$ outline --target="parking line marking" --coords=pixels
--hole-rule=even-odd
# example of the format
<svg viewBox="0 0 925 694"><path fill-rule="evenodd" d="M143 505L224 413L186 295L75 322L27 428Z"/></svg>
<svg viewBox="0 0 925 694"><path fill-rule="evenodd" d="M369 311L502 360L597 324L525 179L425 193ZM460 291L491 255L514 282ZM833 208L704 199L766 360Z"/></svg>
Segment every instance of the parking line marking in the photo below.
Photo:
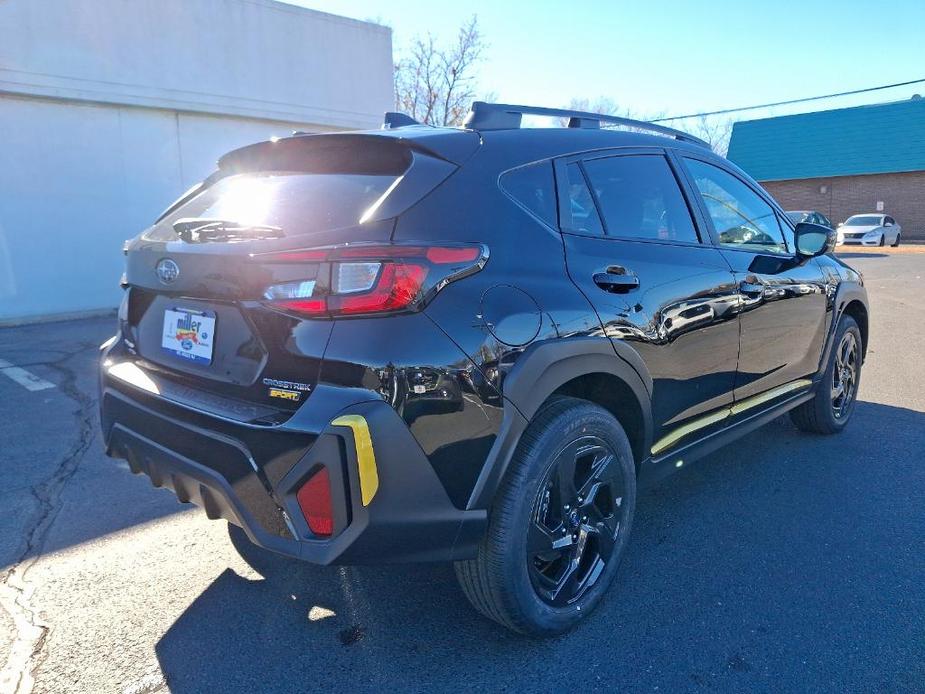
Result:
<svg viewBox="0 0 925 694"><path fill-rule="evenodd" d="M28 390L33 391L38 391L56 387L55 384L51 383L20 367L18 367L4 360L0 359L0 372Z"/></svg>

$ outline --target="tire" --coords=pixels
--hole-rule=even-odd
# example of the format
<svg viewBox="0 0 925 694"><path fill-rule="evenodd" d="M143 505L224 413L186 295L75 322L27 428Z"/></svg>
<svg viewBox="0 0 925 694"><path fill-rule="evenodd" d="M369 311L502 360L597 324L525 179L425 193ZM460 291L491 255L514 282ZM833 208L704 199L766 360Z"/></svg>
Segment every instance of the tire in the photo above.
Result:
<svg viewBox="0 0 925 694"><path fill-rule="evenodd" d="M901 242L901 234L897 234L895 241L892 245L892 247L899 247Z"/></svg>
<svg viewBox="0 0 925 694"><path fill-rule="evenodd" d="M850 419L856 405L861 373L863 346L861 334L856 322L851 316L843 315L839 323L832 349L822 378L816 387L816 392L813 398L790 411L791 419L798 428L805 432L824 434L834 434L842 431ZM853 342L854 356L851 381L845 377L843 367L847 359L841 351L847 342ZM835 394L839 383L844 386L847 400L838 401Z"/></svg>
<svg viewBox="0 0 925 694"><path fill-rule="evenodd" d="M634 460L628 438L617 420L603 408L584 400L564 396L546 404L525 431L495 497L486 534L475 559L454 564L463 593L481 614L518 633L535 636L551 636L571 629L591 612L613 581L629 537L635 506L636 485ZM565 504L566 498L573 498L574 504Z"/></svg>
<svg viewBox="0 0 925 694"><path fill-rule="evenodd" d="M238 555L253 569L265 578L270 579L291 574L293 567L297 560L281 555L253 544L249 539L243 529L229 522L228 527L229 538Z"/></svg>

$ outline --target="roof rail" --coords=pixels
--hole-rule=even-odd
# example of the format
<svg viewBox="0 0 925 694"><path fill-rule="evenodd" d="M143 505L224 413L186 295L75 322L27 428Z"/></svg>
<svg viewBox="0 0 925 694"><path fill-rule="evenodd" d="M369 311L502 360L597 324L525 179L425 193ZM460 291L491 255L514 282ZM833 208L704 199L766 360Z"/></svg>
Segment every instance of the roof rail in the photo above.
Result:
<svg viewBox="0 0 925 694"><path fill-rule="evenodd" d="M475 130L503 130L520 128L523 115L535 115L568 118L568 128L598 129L602 122L626 126L657 133L709 148L709 144L705 141L682 131L652 123L623 117L574 110L518 105L488 103L477 101L472 104L463 126Z"/></svg>

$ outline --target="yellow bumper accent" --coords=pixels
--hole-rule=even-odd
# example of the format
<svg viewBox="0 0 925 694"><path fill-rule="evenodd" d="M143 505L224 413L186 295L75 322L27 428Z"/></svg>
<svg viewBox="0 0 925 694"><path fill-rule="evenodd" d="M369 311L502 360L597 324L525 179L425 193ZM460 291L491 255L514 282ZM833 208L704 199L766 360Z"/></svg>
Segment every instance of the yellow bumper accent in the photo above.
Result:
<svg viewBox="0 0 925 694"><path fill-rule="evenodd" d="M335 426L345 426L351 428L356 449L362 504L367 507L374 497L379 487L379 479L374 451L368 424L364 417L354 414L339 416L330 423Z"/></svg>

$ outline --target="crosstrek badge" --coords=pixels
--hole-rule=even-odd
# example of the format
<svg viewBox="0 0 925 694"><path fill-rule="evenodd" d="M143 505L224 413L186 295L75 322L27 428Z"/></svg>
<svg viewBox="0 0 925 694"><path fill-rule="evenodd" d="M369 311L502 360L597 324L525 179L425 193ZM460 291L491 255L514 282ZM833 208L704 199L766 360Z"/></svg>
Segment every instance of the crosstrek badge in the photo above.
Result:
<svg viewBox="0 0 925 694"><path fill-rule="evenodd" d="M263 378L262 381L264 385L273 388L296 391L307 392L311 390L311 385L305 383L269 378Z"/></svg>

